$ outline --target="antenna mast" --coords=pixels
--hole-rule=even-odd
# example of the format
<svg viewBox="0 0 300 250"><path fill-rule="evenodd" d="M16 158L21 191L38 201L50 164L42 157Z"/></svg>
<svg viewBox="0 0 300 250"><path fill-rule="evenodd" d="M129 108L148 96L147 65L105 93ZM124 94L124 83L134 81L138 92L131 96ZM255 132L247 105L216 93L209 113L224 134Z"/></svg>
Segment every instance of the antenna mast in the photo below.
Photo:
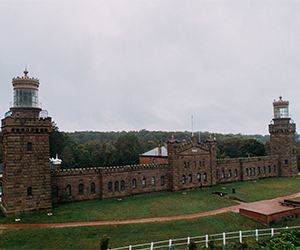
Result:
<svg viewBox="0 0 300 250"><path fill-rule="evenodd" d="M192 131L192 138L193 136L193 114L191 117Z"/></svg>

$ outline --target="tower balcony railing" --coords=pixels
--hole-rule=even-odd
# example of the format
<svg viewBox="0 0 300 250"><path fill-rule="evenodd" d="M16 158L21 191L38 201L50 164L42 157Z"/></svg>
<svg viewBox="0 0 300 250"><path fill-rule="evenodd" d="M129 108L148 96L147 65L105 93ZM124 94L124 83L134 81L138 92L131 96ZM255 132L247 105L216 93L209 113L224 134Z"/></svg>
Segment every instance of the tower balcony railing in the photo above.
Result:
<svg viewBox="0 0 300 250"><path fill-rule="evenodd" d="M15 103L12 101L10 102L9 103L9 108L21 107L28 108L41 108L42 110L42 103L40 102L35 103L29 102L21 102Z"/></svg>

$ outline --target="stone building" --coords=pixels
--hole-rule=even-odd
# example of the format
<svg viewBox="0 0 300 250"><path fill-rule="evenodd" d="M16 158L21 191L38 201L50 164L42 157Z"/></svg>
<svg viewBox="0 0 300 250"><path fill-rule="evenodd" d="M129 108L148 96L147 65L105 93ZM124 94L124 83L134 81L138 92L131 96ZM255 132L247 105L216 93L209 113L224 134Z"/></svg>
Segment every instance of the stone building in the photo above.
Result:
<svg viewBox="0 0 300 250"><path fill-rule="evenodd" d="M13 105L2 120L3 144L3 189L1 209L8 216L37 211L44 209L50 210L53 203L72 202L88 200L120 198L138 194L166 191L176 191L206 187L228 182L246 181L256 179L279 176L293 176L297 174L297 169L295 143L295 125L289 117L288 107L289 103L281 99L273 102L274 112L274 117L269 127L271 138L271 156L217 160L216 154L217 140L208 140L204 143L198 142L197 138L193 136L190 143L181 143L173 139L167 142L167 157L157 150L157 158L145 154L147 164L142 164L131 166L106 167L96 168L92 166L85 169L60 169L60 162L58 158L51 160L52 167L50 169L49 154L49 134L51 130L51 118L47 116L47 112L39 109L38 96L39 79L29 77L26 69L23 76L12 79L14 95Z"/></svg>

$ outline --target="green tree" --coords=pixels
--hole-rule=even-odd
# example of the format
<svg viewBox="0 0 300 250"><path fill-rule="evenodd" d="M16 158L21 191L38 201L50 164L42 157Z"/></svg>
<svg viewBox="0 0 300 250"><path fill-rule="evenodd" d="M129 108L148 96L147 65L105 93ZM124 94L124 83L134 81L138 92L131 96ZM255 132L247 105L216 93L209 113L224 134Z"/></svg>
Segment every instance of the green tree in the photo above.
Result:
<svg viewBox="0 0 300 250"><path fill-rule="evenodd" d="M116 161L117 165L127 165L138 164L139 162L139 155L141 151L140 145L138 139L134 134L127 133L122 135L118 138L118 139L116 143Z"/></svg>

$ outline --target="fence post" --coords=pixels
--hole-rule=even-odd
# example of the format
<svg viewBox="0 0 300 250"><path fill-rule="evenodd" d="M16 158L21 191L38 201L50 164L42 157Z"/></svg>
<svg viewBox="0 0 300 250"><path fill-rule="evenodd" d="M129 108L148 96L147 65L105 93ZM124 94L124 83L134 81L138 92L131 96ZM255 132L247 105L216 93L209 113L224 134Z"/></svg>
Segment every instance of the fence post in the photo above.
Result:
<svg viewBox="0 0 300 250"><path fill-rule="evenodd" d="M132 245L130 245L129 248L129 250L132 250Z"/></svg>
<svg viewBox="0 0 300 250"><path fill-rule="evenodd" d="M274 228L271 228L271 237L275 236L274 235Z"/></svg>
<svg viewBox="0 0 300 250"><path fill-rule="evenodd" d="M190 241L190 237L187 238L187 242L189 245Z"/></svg>
<svg viewBox="0 0 300 250"><path fill-rule="evenodd" d="M226 235L224 231L223 233L223 245L227 244L226 243Z"/></svg>
<svg viewBox="0 0 300 250"><path fill-rule="evenodd" d="M151 242L151 248L149 249L153 250L153 242Z"/></svg>
<svg viewBox="0 0 300 250"><path fill-rule="evenodd" d="M258 229L256 229L255 232L256 237L256 241L258 241Z"/></svg>
<svg viewBox="0 0 300 250"><path fill-rule="evenodd" d="M172 244L172 240L170 238L169 240L169 248L171 248Z"/></svg>
<svg viewBox="0 0 300 250"><path fill-rule="evenodd" d="M242 242L242 231L240 229L239 234L239 238L241 244Z"/></svg>
<svg viewBox="0 0 300 250"><path fill-rule="evenodd" d="M208 248L208 235L206 233L206 248Z"/></svg>

